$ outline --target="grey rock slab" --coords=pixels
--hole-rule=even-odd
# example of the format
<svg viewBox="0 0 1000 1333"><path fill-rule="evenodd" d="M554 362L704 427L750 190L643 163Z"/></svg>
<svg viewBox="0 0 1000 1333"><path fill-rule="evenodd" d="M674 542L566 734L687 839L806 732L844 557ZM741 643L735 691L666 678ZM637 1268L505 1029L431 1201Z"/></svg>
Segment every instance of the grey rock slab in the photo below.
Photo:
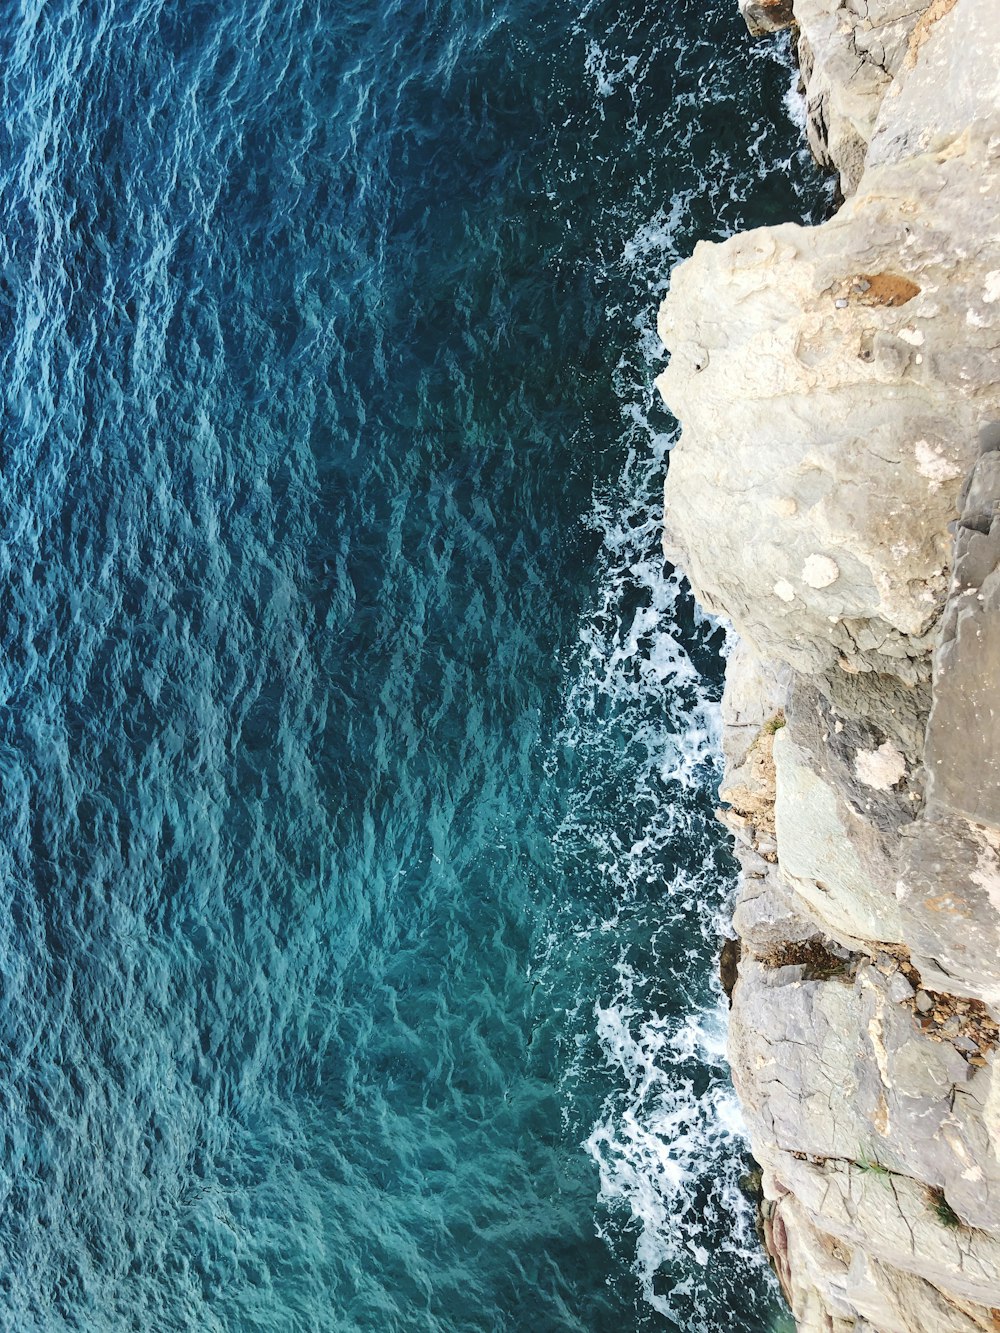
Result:
<svg viewBox="0 0 1000 1333"><path fill-rule="evenodd" d="M1000 518L993 518L986 534L967 526L959 530L955 576L934 665L934 699L927 736L925 759L930 803L967 817L970 821L1000 828L1000 592L996 572L1000 566ZM975 515L981 514L986 497L981 489L970 497ZM1000 489L987 497L992 505L1000 500ZM1000 477L990 469L990 485L1000 484Z"/></svg>
<svg viewBox="0 0 1000 1333"><path fill-rule="evenodd" d="M698 248L673 274L659 326L672 358L658 385L683 427L666 480L664 546L707 608L730 619L742 638L729 663L723 718L725 822L736 832L744 872L733 921L743 941L729 1036L733 1075L765 1184L768 1242L801 1330L966 1333L991 1326L1000 1303L1000 1098L989 1017L954 997L973 997L1000 1013L1000 740L996 714L1000 641L1000 6L993 0L793 0L810 142L840 173L848 201L821 227L771 227ZM740 0L751 29L787 23L787 6ZM780 707L786 724L763 734Z"/></svg>
<svg viewBox="0 0 1000 1333"><path fill-rule="evenodd" d="M740 12L752 36L760 36L776 32L788 27L794 22L792 0L739 0Z"/></svg>
<svg viewBox="0 0 1000 1333"><path fill-rule="evenodd" d="M781 884L776 868L763 861L768 873L767 878L752 880L744 878L741 884L734 912L733 924L741 938L763 950L790 942L802 942L816 936L817 928L815 921L806 918L785 887Z"/></svg>
<svg viewBox="0 0 1000 1333"><path fill-rule="evenodd" d="M879 841L870 824L847 804L839 790L816 765L808 751L795 743L784 729L775 735L774 756L777 776L776 823L779 864L784 881L799 896L809 914L824 924L827 933L849 945L862 941L897 941L902 939L902 924L890 874L875 875L872 869L883 857Z"/></svg>
<svg viewBox="0 0 1000 1333"><path fill-rule="evenodd" d="M920 819L903 833L896 891L904 935L927 987L979 999L1000 1010L1000 856L997 833L960 817L937 814Z"/></svg>
<svg viewBox="0 0 1000 1333"><path fill-rule="evenodd" d="M968 1227L954 1226L941 1220L926 1186L904 1175L891 1175L887 1180L881 1174L838 1162L816 1166L804 1161L796 1164L794 1192L811 1215L816 1226L864 1250L870 1257L925 1279L947 1295L993 1308L1000 1306L1000 1243L994 1235Z"/></svg>

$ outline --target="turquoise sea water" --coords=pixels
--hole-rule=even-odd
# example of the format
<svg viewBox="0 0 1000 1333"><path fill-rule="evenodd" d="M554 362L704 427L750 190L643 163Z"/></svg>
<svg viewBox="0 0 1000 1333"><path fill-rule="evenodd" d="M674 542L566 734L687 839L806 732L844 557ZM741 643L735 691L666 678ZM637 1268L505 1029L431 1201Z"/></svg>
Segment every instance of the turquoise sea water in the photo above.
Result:
<svg viewBox="0 0 1000 1333"><path fill-rule="evenodd" d="M658 555L658 493L674 428L650 389L661 353L651 329L670 264L700 237L817 211L822 193L782 104L791 76L781 47L750 46L730 0L495 0L18 0L0 8L0 313L4 420L0 460L0 1328L17 1333L221 1333L767 1330L778 1309L738 1184L744 1166L712 967L731 866L711 817L721 632L703 623Z"/></svg>

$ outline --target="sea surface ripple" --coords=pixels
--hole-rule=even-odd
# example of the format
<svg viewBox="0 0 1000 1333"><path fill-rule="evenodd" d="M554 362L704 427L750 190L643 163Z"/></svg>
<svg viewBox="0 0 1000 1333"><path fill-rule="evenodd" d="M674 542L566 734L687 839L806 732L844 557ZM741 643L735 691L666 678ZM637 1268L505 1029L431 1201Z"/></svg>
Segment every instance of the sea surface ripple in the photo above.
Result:
<svg viewBox="0 0 1000 1333"><path fill-rule="evenodd" d="M356 1333L768 1329L777 1309L738 1184L744 1153L725 1069L712 955L732 870L711 816L722 631L701 621L658 554L658 490L674 428L650 389L660 353L651 326L670 264L699 238L823 209L823 194L782 104L792 75L783 47L749 47L731 0L14 0L0 9L0 394L0 1141L0 1328L15 1333Z"/></svg>

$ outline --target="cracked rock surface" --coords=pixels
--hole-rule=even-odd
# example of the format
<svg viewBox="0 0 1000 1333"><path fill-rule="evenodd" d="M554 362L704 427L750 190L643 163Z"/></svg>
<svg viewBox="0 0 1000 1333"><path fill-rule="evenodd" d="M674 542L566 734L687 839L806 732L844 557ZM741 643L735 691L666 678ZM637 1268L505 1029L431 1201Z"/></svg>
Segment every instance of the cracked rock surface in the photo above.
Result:
<svg viewBox="0 0 1000 1333"><path fill-rule="evenodd" d="M743 873L725 969L731 993L730 1061L764 1184L763 1233L799 1328L816 1332L959 1333L1000 1329L1000 360L1000 5L994 0L739 0L755 35L792 25L800 59L810 142L819 160L838 172L846 202L821 227L776 226L702 246L674 272L659 323L671 360L658 385L683 427L666 482L665 547L707 607L731 619L741 639L727 666L721 818L733 832Z"/></svg>

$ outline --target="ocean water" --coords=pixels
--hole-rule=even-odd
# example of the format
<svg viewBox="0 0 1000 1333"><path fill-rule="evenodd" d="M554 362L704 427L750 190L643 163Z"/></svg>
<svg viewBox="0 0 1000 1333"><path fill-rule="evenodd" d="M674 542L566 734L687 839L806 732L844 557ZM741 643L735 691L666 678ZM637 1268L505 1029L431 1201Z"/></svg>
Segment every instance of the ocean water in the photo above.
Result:
<svg viewBox="0 0 1000 1333"><path fill-rule="evenodd" d="M659 490L675 428L650 387L662 355L652 327L670 265L701 237L820 213L826 198L784 105L791 78L787 48L749 43L730 0L12 0L0 9L0 359L0 1143L0 1328L11 1333L361 1333L768 1331L781 1315L739 1183L746 1159L723 1057L724 1011L712 973L733 870L712 814L723 631L702 619L658 552Z"/></svg>

